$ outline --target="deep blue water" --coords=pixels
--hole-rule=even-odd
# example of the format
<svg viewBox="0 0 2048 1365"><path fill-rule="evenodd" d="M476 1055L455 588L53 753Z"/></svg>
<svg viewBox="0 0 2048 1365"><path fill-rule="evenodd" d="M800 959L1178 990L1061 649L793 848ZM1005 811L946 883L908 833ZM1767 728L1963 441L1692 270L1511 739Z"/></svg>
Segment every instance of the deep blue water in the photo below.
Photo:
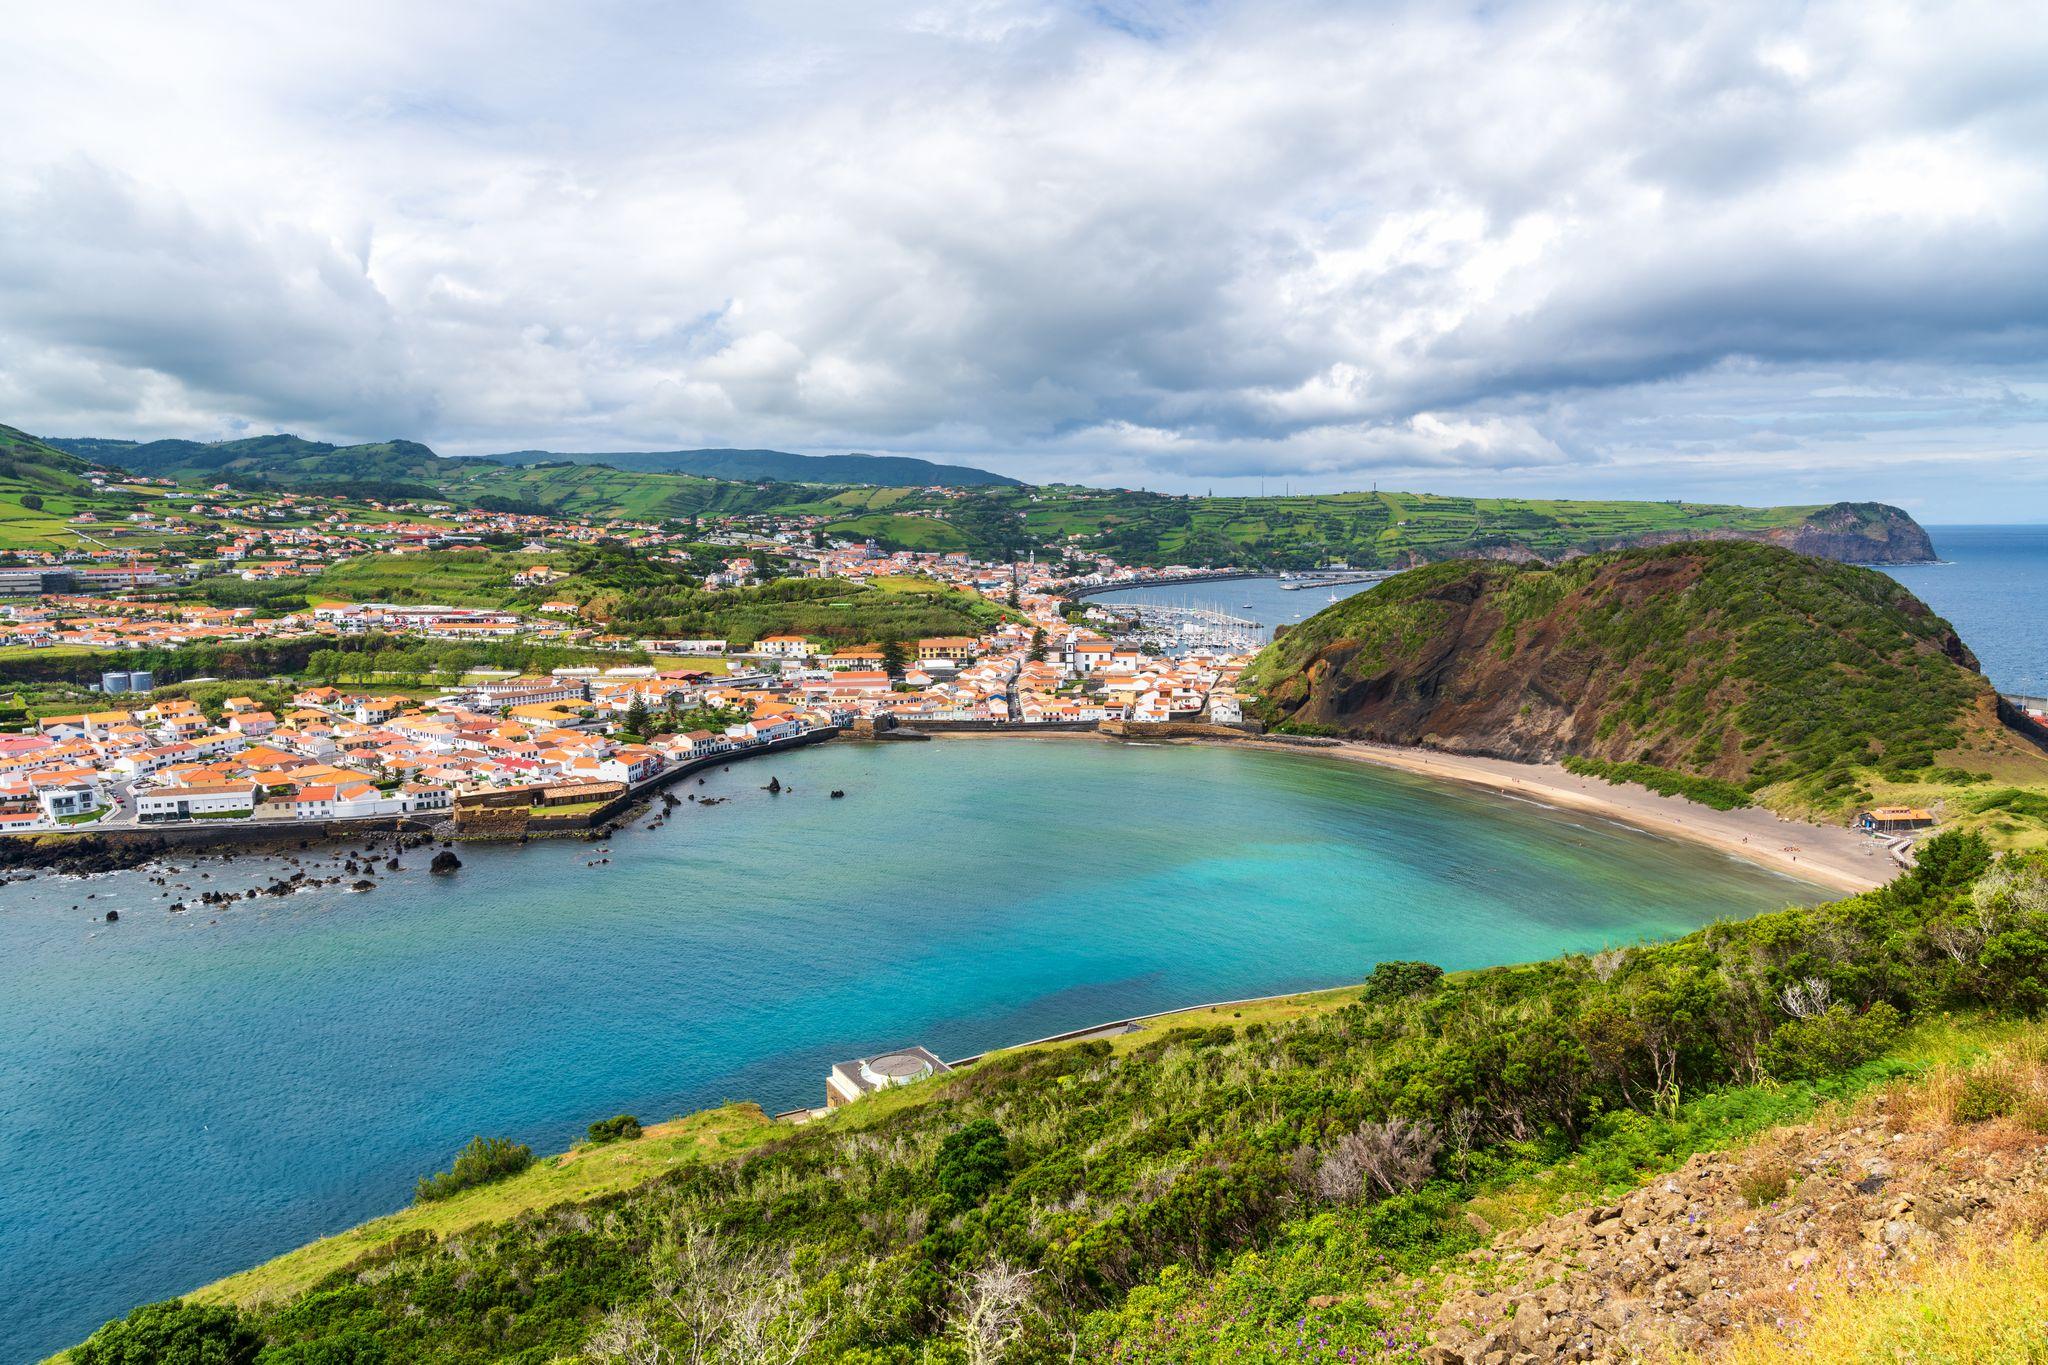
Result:
<svg viewBox="0 0 2048 1365"><path fill-rule="evenodd" d="M2048 525L2016 526L1934 526L1927 528L1943 563L1889 568L1888 572L1955 626L1959 634L1977 655L1984 673L2001 691L2034 696L2048 695L2048 640L2041 625L2048 616Z"/></svg>
<svg viewBox="0 0 2048 1365"><path fill-rule="evenodd" d="M168 892L135 873L0 886L0 1363L36 1360L140 1302L171 1295L406 1203L414 1180L480 1131L560 1150L600 1115L668 1116L739 1097L777 1108L819 1103L829 1063L914 1040L950 1057L1131 1013L1356 980L1384 957L1425 958L1456 968L1659 937L1825 893L1708 851L1518 802L1325 759L1252 752L1005 739L822 748L736 766L696 791L733 797L713 810L686 806L663 830L620 833L605 868L585 843L465 849L459 875L430 879L419 852L371 894L322 892L170 915ZM171 877L197 889L270 880L273 868L215 863ZM794 790L776 799L760 790L772 772Z"/></svg>

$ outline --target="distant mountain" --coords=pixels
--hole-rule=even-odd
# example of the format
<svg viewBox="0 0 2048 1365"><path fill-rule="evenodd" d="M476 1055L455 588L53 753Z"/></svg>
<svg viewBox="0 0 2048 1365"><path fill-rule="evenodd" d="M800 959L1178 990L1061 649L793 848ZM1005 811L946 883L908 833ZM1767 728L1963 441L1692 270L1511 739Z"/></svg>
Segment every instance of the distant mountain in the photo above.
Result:
<svg viewBox="0 0 2048 1365"><path fill-rule="evenodd" d="M774 450L722 448L644 452L568 453L528 450L490 456L496 462L514 465L567 463L601 465L625 471L681 473L718 479L843 485L854 484L894 487L946 486L951 487L1022 486L1019 480L971 467L941 464L917 458L856 453L843 455L811 456Z"/></svg>
<svg viewBox="0 0 2048 1365"><path fill-rule="evenodd" d="M860 454L813 456L770 450L707 449L652 452L567 453L527 450L487 457L442 457L422 443L400 440L340 446L283 433L214 443L169 439L146 442L101 438L60 438L48 444L78 456L144 474L169 477L261 478L287 484L359 482L365 480L434 480L494 465L519 466L562 464L601 466L632 473L669 473L733 481L905 487L941 486L965 488L1019 485L1017 480L970 467L939 464L917 458Z"/></svg>

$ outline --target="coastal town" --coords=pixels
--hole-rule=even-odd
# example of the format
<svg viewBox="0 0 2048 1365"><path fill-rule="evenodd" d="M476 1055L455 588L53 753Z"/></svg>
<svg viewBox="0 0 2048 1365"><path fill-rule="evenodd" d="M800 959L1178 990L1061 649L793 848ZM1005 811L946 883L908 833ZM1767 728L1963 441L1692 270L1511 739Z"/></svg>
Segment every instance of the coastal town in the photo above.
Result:
<svg viewBox="0 0 2048 1365"><path fill-rule="evenodd" d="M112 548L86 527L76 552L7 556L0 587L0 656L26 661L81 652L103 665L85 705L37 711L0 740L0 834L247 821L267 825L403 819L430 821L522 804L538 814L587 811L645 789L690 763L832 734L1024 727L1092 728L1106 722L1241 724L1235 681L1259 641L1252 624L1198 611L1157 613L1088 604L1087 593L1197 576L1195 569L1128 570L1102 554L1051 563L978 561L964 554L893 550L819 534L816 518L744 518L692 529L404 504L345 509L336 499L286 495L258 507L185 499L134 526L177 531L186 517L259 518L216 545L211 559ZM689 564L710 594L757 586L773 577L891 585L899 592L961 595L984 624L972 633L854 641L789 630L736 639L625 636L574 597L550 595L567 578L559 552L602 541L655 563ZM365 560L421 567L489 540L532 558L508 574L521 605L311 599L295 610L215 604L189 591L195 585L288 581ZM349 647L374 638L386 648L509 645L573 653L576 661L532 670L437 664L351 680ZM236 682L184 672L174 681L125 662L265 643L311 645L309 668Z"/></svg>

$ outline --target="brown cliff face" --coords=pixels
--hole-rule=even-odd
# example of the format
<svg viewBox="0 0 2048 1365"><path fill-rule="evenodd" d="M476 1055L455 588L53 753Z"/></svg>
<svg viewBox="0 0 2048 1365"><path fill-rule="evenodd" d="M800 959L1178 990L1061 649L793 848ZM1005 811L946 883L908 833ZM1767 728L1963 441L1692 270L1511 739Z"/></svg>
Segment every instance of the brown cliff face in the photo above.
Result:
<svg viewBox="0 0 2048 1365"><path fill-rule="evenodd" d="M1581 756L1662 766L1743 783L1809 774L1843 766L1925 766L1969 731L1995 725L1995 699L1955 632L1890 578L1748 542L1732 541L1613 552L1549 567L1458 560L1413 570L1288 630L1247 670L1246 685L1267 722L1288 728L1529 760Z"/></svg>

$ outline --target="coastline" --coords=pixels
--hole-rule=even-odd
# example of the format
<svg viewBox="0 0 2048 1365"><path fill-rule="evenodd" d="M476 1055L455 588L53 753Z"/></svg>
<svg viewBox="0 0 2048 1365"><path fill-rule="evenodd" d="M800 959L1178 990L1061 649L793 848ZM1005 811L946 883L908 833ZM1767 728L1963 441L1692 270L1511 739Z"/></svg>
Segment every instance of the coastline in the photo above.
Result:
<svg viewBox="0 0 2048 1365"><path fill-rule="evenodd" d="M1437 780L1475 786L1512 798L1614 820L1655 835L1700 844L1781 873L1851 893L1880 887L1901 869L1881 843L1847 829L1784 817L1759 806L1724 812L1679 797L1663 795L1633 784L1616 784L1572 774L1556 763L1533 763L1350 740L1305 746L1249 735L1234 740L1211 736L1164 735L1140 737L1136 742L1231 745L1299 756L1320 756L1396 769ZM1132 738L1093 732L1062 732L1038 735L1003 731L932 734L933 739L1093 739L1108 743L1134 743Z"/></svg>
<svg viewBox="0 0 2048 1365"><path fill-rule="evenodd" d="M1788 875L1852 892L1875 890L1899 870L1881 843L1847 829L1788 818L1758 806L1723 812L1679 797L1663 795L1633 784L1616 784L1570 773L1559 764L1524 762L1349 740L1309 750L1253 738L1238 742L1269 751L1318 754L1478 787L1515 798L1613 819L1655 834L1701 844Z"/></svg>

